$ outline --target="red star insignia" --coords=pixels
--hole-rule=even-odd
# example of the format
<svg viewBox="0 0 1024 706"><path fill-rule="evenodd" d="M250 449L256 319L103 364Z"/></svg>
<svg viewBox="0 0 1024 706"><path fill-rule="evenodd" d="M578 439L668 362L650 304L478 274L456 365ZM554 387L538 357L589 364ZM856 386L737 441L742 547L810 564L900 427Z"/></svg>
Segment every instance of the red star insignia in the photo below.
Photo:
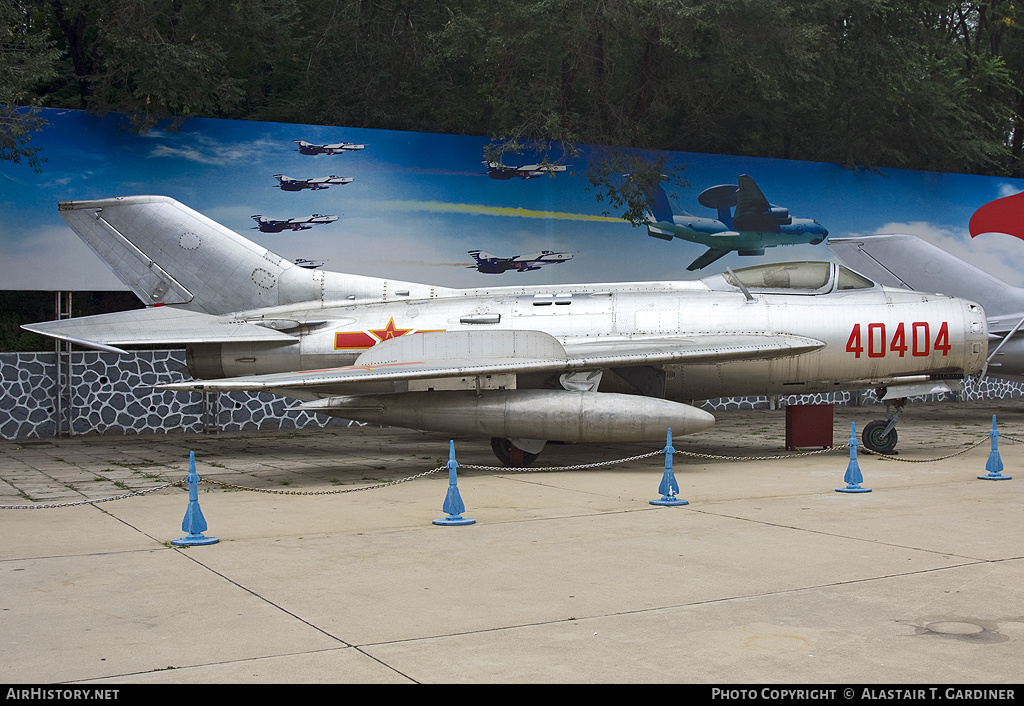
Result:
<svg viewBox="0 0 1024 706"><path fill-rule="evenodd" d="M383 341L404 335L413 330L414 329L396 329L392 317L384 329L373 330L369 330L370 333L383 342Z"/></svg>

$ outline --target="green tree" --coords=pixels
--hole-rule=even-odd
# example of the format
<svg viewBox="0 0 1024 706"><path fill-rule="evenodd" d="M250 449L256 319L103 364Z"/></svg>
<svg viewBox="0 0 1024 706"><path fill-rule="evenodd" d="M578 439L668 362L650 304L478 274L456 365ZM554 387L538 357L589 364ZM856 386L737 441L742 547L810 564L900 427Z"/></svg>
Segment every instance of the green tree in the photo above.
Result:
<svg viewBox="0 0 1024 706"><path fill-rule="evenodd" d="M59 52L48 38L45 26L30 6L15 2L0 4L0 161L12 161L19 164L23 159L37 172L44 157L38 156L38 148L31 145L32 134L46 124L35 109L18 107L33 102L35 87L56 75L56 68Z"/></svg>
<svg viewBox="0 0 1024 706"><path fill-rule="evenodd" d="M266 109L287 90L276 74L282 65L288 65L288 55L280 52L288 45L297 10L292 0L257 0L244 3L204 2L180 0L49 0L48 5L53 35L63 53L62 73L41 98L45 105L80 108L101 113L113 111L127 113L135 130L145 130L170 117L173 127L190 116L247 117Z"/></svg>
<svg viewBox="0 0 1024 706"><path fill-rule="evenodd" d="M1006 153L1000 130L1010 114L1007 104L994 96L991 89L1008 87L1009 79L1000 61L979 61L950 39L944 18L951 4L947 2L889 2L882 0L823 0L808 9L824 30L818 81L813 93L824 110L811 111L815 121L800 120L800 134L795 137L797 157L854 165L869 165L951 171L979 171L994 168Z"/></svg>
<svg viewBox="0 0 1024 706"><path fill-rule="evenodd" d="M196 115L315 123L491 136L490 159L528 147L541 150L550 162L570 161L578 144L600 145L592 177L597 193L632 219L640 206L636 201L661 174L655 150L742 154L889 167L1014 174L1022 171L1024 48L1017 7L1009 0L492 0L254 0L228 3L209 0L19 0L3 8L4 50L22 58L0 65L0 98L8 105L70 107L127 113L135 130ZM0 126L5 145L25 145L33 124L21 113L11 126ZM618 170L632 166L628 180Z"/></svg>
<svg viewBox="0 0 1024 706"><path fill-rule="evenodd" d="M985 2L950 2L936 16L935 23L944 29L951 45L955 47L960 61L959 72L963 75L973 77L973 88L995 117L991 122L993 137L1005 147L999 164L994 167L973 170L981 173L1004 174L1018 177L1022 175L1022 147L1024 143L1024 93L1021 89L1024 84L1024 29L1021 10L1015 2L1004 0L989 0Z"/></svg>

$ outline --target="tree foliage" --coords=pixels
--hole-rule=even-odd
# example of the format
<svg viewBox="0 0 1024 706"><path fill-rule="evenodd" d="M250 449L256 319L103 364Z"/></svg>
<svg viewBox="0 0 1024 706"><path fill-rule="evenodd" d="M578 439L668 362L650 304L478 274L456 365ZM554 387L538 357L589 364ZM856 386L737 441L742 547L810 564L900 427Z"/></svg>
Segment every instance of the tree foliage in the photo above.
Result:
<svg viewBox="0 0 1024 706"><path fill-rule="evenodd" d="M482 0L256 0L16 0L0 8L0 105L0 159L37 158L28 141L39 117L11 106L80 108L96 112L122 111L138 131L171 117L171 126L194 115L491 136L488 159L528 147L553 163L569 161L581 143L600 146L588 174L597 196L634 221L652 182L666 175L655 150L729 153L864 165L1019 176L1024 168L1024 44L1020 10L1009 0Z"/></svg>
<svg viewBox="0 0 1024 706"><path fill-rule="evenodd" d="M20 162L24 159L37 172L43 159L38 154L38 148L30 145L32 134L46 124L36 110L18 106L32 103L36 97L33 88L56 75L55 68L59 53L47 36L45 29L27 8L15 3L0 5L0 161Z"/></svg>

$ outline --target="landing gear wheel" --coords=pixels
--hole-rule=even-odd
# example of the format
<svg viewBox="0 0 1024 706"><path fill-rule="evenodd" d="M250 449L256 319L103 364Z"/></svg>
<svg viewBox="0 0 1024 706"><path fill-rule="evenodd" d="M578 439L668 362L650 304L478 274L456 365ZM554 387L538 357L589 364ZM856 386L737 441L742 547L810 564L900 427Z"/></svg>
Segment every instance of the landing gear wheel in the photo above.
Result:
<svg viewBox="0 0 1024 706"><path fill-rule="evenodd" d="M894 427L887 435L884 432L889 423L889 420L876 420L867 424L862 433L862 441L865 447L872 451L885 454L892 454L897 444L897 431Z"/></svg>
<svg viewBox="0 0 1024 706"><path fill-rule="evenodd" d="M508 438L492 437L491 442L491 446L495 455L502 464L507 467L529 467L537 458L540 453L528 453L516 447Z"/></svg>

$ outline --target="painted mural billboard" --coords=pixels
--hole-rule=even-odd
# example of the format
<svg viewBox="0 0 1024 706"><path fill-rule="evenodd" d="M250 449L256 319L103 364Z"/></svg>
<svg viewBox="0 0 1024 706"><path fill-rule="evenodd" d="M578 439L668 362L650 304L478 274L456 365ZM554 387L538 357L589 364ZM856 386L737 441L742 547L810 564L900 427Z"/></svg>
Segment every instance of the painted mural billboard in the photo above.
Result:
<svg viewBox="0 0 1024 706"><path fill-rule="evenodd" d="M302 266L456 287L693 279L742 266L789 260L829 260L828 238L887 233L914 233L1011 284L1024 285L1024 233L1017 232L1024 180L900 170L851 170L832 164L675 152L659 153L688 182L656 197L650 227L637 227L607 211L585 176L591 149L551 166L526 153L496 164L482 161L488 138L480 137L212 119L190 119L175 133L153 130L141 136L124 129L121 116L47 110L48 126L32 140L46 159L38 173L24 165L0 163L0 288L8 290L120 290L126 288L58 217L57 202L142 194L168 195ZM722 233L733 239L723 248Z"/></svg>

